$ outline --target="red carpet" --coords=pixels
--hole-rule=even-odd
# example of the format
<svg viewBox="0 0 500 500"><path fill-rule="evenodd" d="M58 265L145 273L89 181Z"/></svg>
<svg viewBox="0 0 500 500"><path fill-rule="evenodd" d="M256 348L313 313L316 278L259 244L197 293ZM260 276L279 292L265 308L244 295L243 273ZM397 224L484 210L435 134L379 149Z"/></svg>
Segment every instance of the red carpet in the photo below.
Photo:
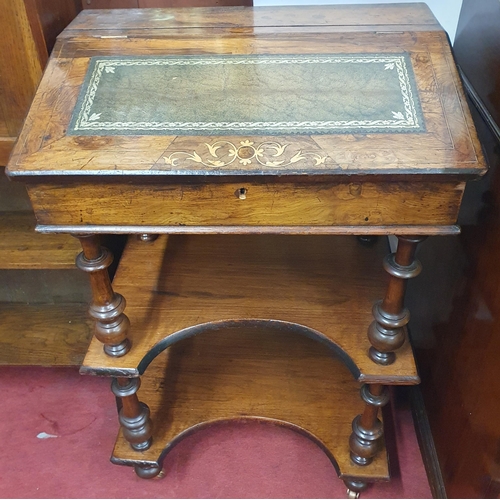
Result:
<svg viewBox="0 0 500 500"><path fill-rule="evenodd" d="M226 424L198 432L185 439L167 455L164 464L165 478L146 481L137 478L131 468L112 465L109 460L117 428L117 422L114 398L109 389L109 380L79 375L76 369L0 368L0 393L4 396L0 412L0 497L25 498L346 498L344 484L337 478L334 468L319 447L304 437L290 430L262 424ZM375 485L362 494L362 498L432 498L418 448L409 409L395 411L393 427L388 421L387 438L391 459L392 482ZM38 436L42 433L54 436L42 439Z"/></svg>

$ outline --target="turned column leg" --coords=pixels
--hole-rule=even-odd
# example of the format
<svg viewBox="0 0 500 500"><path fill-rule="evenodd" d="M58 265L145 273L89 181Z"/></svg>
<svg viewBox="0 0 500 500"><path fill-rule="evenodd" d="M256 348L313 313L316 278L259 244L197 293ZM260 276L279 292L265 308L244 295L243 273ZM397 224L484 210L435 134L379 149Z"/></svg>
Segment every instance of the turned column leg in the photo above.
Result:
<svg viewBox="0 0 500 500"><path fill-rule="evenodd" d="M122 404L119 413L119 421L122 427L124 437L129 443L134 450L141 451L147 450L151 446L152 440L152 425L149 407L138 399L137 392L140 386L140 378L115 378L112 382L111 388L114 395L120 399Z"/></svg>
<svg viewBox="0 0 500 500"><path fill-rule="evenodd" d="M379 450L380 440L383 435L383 428L382 423L378 418L379 408L385 405L389 400L389 392L387 387L380 384L374 384L370 385L364 384L361 388L361 397L366 404L363 413L355 417L352 424L352 433L349 440L351 460L359 465L369 465ZM354 489L346 483L349 489ZM362 481L354 481L360 483L361 486ZM358 491L362 491L358 487Z"/></svg>
<svg viewBox="0 0 500 500"><path fill-rule="evenodd" d="M369 351L369 357L375 362L382 365L388 365L394 363L396 356L394 352L405 343L405 325L409 322L410 312L403 306L407 280L418 275L422 266L414 257L417 246L426 237L415 237L399 236L397 249L396 253L390 254L383 260L384 269L391 275L384 300L376 303L373 308L373 314L375 321L369 326L368 337L372 345Z"/></svg>
<svg viewBox="0 0 500 500"><path fill-rule="evenodd" d="M113 256L109 250L100 246L97 235L75 235L81 242L83 251L77 256L76 264L79 269L89 273L93 298L89 311L90 316L95 320L95 337L104 344L104 350L107 355L117 357L125 355L130 350L130 342L127 336L129 325L129 318L123 313L126 303L124 297L113 291L107 268L109 267L113 260Z"/></svg>

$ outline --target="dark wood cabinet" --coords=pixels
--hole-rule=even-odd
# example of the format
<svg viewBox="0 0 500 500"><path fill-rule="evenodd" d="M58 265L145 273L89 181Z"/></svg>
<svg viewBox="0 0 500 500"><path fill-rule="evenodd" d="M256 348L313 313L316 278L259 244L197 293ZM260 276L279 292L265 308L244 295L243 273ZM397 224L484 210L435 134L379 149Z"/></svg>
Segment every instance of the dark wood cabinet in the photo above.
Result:
<svg viewBox="0 0 500 500"><path fill-rule="evenodd" d="M464 74L466 86L477 107L473 113L486 156L491 168L489 174L482 181L468 185L459 221L463 228L459 239L447 238L430 240L422 248L420 257L424 263L423 276L409 286L409 306L426 312L427 323L414 325L413 334L422 381L422 388L447 496L453 498L498 498L500 491L500 425L498 419L500 408L500 265L498 257L500 249L500 154L498 131L500 119L500 2L496 0L464 0L454 47L456 61ZM426 276L430 279L441 278L440 288L435 297L423 296ZM440 254L445 258L434 262L432 256Z"/></svg>

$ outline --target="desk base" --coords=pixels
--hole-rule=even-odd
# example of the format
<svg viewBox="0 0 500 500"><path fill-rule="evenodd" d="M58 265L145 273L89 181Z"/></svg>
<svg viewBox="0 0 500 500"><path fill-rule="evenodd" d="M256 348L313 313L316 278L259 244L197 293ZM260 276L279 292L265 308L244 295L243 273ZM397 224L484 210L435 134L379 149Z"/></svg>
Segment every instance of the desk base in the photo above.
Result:
<svg viewBox="0 0 500 500"><path fill-rule="evenodd" d="M159 472L165 455L184 437L201 428L230 421L258 420L264 423L287 426L311 438L327 453L339 476L346 481L352 480L379 481L389 479L387 455L382 441L380 451L369 466L356 466L350 459L348 446L352 418L362 412L364 404L359 395L359 384L342 362L317 340L274 328L246 327L227 328L205 333L181 341L168 348L153 361L142 378L142 385L138 393L139 398L149 406L153 423L153 443L147 451L133 451L120 430L111 460L115 464L135 466L140 475L149 470Z"/></svg>

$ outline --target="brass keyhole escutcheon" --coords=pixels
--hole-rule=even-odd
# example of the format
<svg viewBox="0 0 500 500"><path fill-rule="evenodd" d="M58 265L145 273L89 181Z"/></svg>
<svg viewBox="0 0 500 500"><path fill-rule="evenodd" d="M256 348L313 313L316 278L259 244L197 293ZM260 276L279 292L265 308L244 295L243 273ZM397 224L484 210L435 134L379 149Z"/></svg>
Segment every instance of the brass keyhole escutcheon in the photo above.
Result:
<svg viewBox="0 0 500 500"><path fill-rule="evenodd" d="M246 199L247 191L247 189L243 187L238 189L237 189L235 193L236 197L237 197L242 200Z"/></svg>

